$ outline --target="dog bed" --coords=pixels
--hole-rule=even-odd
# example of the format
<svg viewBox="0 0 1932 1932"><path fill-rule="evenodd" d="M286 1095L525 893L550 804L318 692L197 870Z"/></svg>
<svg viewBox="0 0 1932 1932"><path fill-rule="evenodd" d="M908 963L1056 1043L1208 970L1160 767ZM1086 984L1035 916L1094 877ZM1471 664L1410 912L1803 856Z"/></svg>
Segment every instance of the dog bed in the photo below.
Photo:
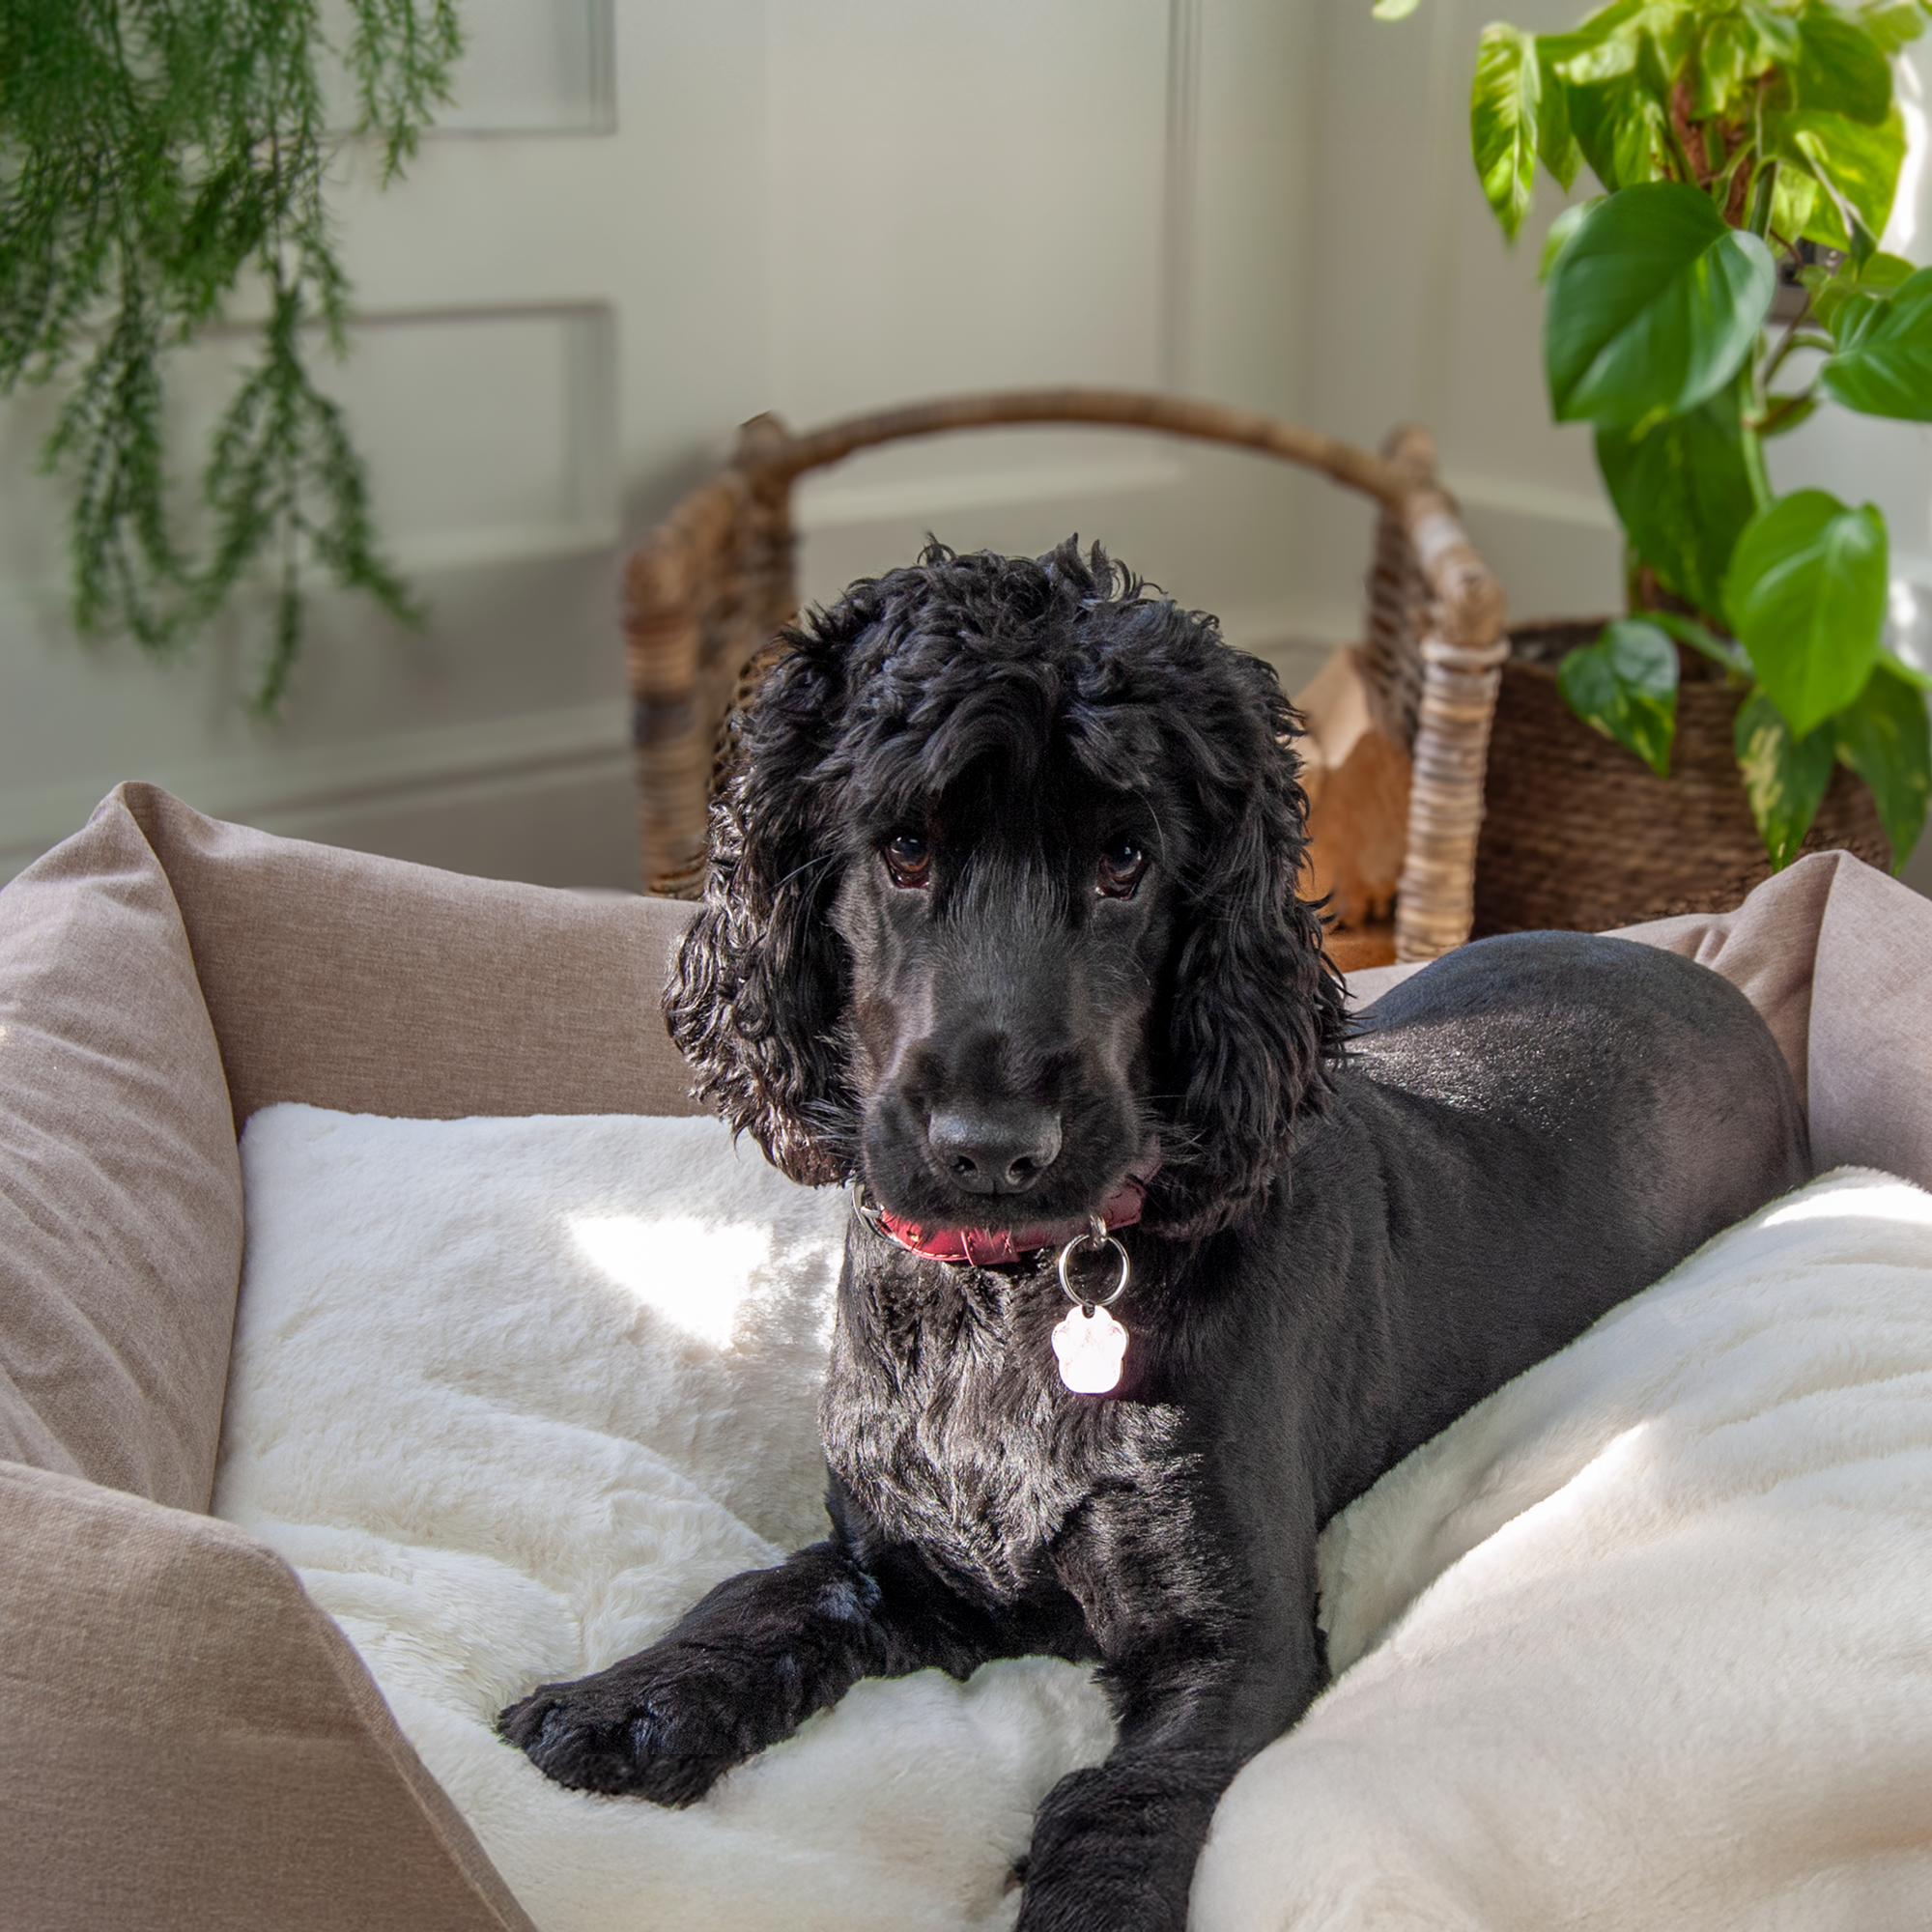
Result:
<svg viewBox="0 0 1932 1932"><path fill-rule="evenodd" d="M282 1105L255 1114L242 1141L248 1237L215 1507L281 1550L356 1645L416 1747L544 1932L656 1927L957 1927L1009 1923L1034 1805L1058 1777L1111 1747L1106 1704L1086 1671L1048 1659L994 1662L962 1686L936 1673L865 1684L683 1813L559 1789L492 1733L495 1712L538 1682L597 1668L645 1644L710 1584L824 1532L814 1410L846 1210L842 1194L796 1189L713 1121L630 1118L391 1121ZM1932 1196L1848 1169L1760 1213L1458 1423L1357 1502L1323 1538L1323 1620L1341 1677L1296 1729L1251 1763L1222 1804L1194 1888L1200 1927L1917 1924L1932 1872Z"/></svg>

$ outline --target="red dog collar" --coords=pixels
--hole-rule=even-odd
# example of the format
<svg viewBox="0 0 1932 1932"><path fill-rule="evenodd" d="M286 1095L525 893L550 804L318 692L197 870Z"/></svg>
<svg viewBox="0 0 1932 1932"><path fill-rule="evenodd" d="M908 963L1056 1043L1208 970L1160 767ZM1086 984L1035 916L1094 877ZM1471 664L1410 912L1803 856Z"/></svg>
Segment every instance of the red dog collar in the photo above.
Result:
<svg viewBox="0 0 1932 1932"><path fill-rule="evenodd" d="M1079 1216L1050 1224L1011 1230L924 1228L866 1201L862 1184L855 1182L855 1203L859 1212L909 1252L950 1263L982 1266L1018 1263L1044 1249L1060 1247L1091 1231L1093 1216ZM1101 1212L1105 1233L1135 1224L1141 1218L1147 1186L1162 1163L1157 1151L1151 1147L1132 1166L1107 1200Z"/></svg>

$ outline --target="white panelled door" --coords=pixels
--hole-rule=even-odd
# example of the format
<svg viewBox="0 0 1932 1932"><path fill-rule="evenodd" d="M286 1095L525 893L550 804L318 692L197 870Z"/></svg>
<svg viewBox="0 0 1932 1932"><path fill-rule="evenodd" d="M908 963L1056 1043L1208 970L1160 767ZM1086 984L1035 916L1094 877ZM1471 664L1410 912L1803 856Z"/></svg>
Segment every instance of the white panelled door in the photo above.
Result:
<svg viewBox="0 0 1932 1932"><path fill-rule="evenodd" d="M1301 410L1313 0L460 0L469 41L454 106L398 186L378 194L366 155L344 153L338 208L359 312L353 361L328 378L350 409L393 554L434 606L422 635L318 587L304 661L280 723L257 725L240 708L263 610L239 610L181 666L154 667L125 641L82 646L68 633L59 493L33 469L49 399L23 397L0 414L0 875L69 833L117 779L153 778L220 816L469 870L564 884L630 884L635 863L615 599L621 548L715 462L742 418L774 408L798 426L923 395L997 384L1081 382L1173 387L1292 416ZM1347 571L1304 569L1310 504L1322 491L1252 459L1105 435L1009 432L862 457L808 485L800 500L809 595L910 558L923 538L1037 552L1077 530L1262 647L1347 633L1368 537L1365 511L1342 516ZM179 359L182 469L249 342L238 329Z"/></svg>

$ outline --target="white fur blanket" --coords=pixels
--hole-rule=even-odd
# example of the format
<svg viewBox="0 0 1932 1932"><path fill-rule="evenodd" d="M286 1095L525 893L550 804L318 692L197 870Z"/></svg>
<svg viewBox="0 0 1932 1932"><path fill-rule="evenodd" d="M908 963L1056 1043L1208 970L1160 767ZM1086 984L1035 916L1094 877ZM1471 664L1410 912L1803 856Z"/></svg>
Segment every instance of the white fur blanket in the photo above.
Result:
<svg viewBox="0 0 1932 1932"><path fill-rule="evenodd" d="M618 1119L396 1122L285 1106L256 1115L242 1141L249 1237L215 1507L281 1550L355 1641L412 1739L544 1932L612 1928L1004 1926L1034 1804L1063 1772L1105 1755L1112 1727L1087 1673L1044 1659L989 1664L963 1687L936 1674L865 1685L684 1813L560 1790L491 1735L494 1712L538 1681L597 1667L644 1644L714 1581L823 1533L814 1407L845 1204L792 1188L713 1122ZM1195 1887L1198 1927L1918 1925L1932 1890L1932 1198L1884 1177L1844 1172L1754 1218L1456 1425L1360 1500L1324 1538L1324 1617L1341 1678L1298 1728L1244 1771L1221 1807Z"/></svg>

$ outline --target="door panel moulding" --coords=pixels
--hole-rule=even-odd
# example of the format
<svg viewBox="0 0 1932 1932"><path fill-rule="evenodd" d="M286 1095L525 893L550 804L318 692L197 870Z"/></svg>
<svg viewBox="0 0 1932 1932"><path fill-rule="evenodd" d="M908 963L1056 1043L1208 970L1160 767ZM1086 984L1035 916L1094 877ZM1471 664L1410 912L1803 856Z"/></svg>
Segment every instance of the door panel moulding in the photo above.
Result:
<svg viewBox="0 0 1932 1932"><path fill-rule="evenodd" d="M147 778L210 814L298 837L313 819L377 815L407 804L458 803L622 775L628 783L631 758L628 705L619 697L552 711L431 727L325 746L258 749L99 778L0 792L0 877L8 877L83 824L100 798L121 778Z"/></svg>
<svg viewBox="0 0 1932 1932"><path fill-rule="evenodd" d="M1158 381L1161 387L1177 393L1186 390L1189 365L1188 315L1192 290L1197 213L1203 0L1169 0L1161 251L1160 315L1157 341Z"/></svg>
<svg viewBox="0 0 1932 1932"><path fill-rule="evenodd" d="M374 483L377 528L400 569L408 573L568 554L615 545L621 532L617 483L615 327L611 309L603 303L554 303L367 312L353 320L349 359L337 364L322 352L318 327L312 367L320 387L343 405ZM65 611L71 593L66 574L66 493L57 481L37 482L25 514L0 529L0 599L41 619ZM171 375L183 413L178 445L196 465L236 373L255 356L256 333L240 323L214 327L174 362ZM441 436L426 439L413 428L427 418L446 425ZM277 567L271 558L259 566L260 581L273 582ZM184 494L181 508L190 526L199 509Z"/></svg>
<svg viewBox="0 0 1932 1932"><path fill-rule="evenodd" d="M430 141L501 137L533 138L611 134L617 128L613 0L463 0L462 16L465 43L452 76L453 99L440 105L423 137ZM339 66L324 77L330 133L348 139L359 116L353 78ZM347 37L333 5L324 10L339 45Z"/></svg>

